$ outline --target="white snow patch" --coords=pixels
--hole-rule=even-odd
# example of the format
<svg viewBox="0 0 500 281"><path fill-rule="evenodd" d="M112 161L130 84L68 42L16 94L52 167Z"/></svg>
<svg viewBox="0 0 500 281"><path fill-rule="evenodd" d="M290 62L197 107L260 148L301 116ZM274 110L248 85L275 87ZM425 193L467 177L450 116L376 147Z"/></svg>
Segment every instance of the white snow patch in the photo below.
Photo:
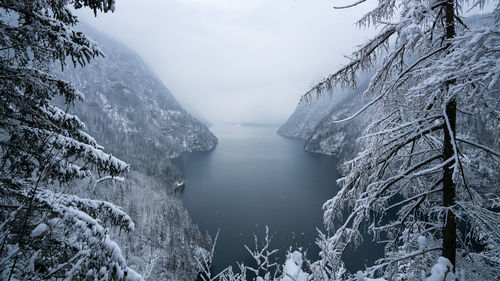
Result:
<svg viewBox="0 0 500 281"><path fill-rule="evenodd" d="M284 266L283 270L283 274L284 276L281 281L307 281L310 275L302 271L302 265L303 261L301 252L295 251L294 252L287 255L287 259Z"/></svg>
<svg viewBox="0 0 500 281"><path fill-rule="evenodd" d="M125 280L126 281L144 281L144 280L137 272L130 268L127 268L127 276Z"/></svg>
<svg viewBox="0 0 500 281"><path fill-rule="evenodd" d="M430 276L425 280L428 281L441 281L445 280L447 281L456 280L455 276L452 271L453 267L451 263L448 259L443 257L439 257L437 263L432 267L431 272L431 276Z"/></svg>
<svg viewBox="0 0 500 281"><path fill-rule="evenodd" d="M356 280L359 281L387 281L386 279L382 278L376 278L376 279L365 277L362 271L358 271L356 274Z"/></svg>
<svg viewBox="0 0 500 281"><path fill-rule="evenodd" d="M423 236L419 236L418 238L419 250L422 251L427 247L427 239Z"/></svg>
<svg viewBox="0 0 500 281"><path fill-rule="evenodd" d="M33 237L37 237L41 235L48 230L48 226L46 224L42 223L41 223L32 231L30 236Z"/></svg>

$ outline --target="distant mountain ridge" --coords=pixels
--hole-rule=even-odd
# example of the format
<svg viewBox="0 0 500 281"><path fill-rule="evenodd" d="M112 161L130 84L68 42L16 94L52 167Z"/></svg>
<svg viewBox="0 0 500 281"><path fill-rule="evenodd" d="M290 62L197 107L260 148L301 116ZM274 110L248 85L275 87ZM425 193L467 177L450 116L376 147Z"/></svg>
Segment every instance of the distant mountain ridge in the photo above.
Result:
<svg viewBox="0 0 500 281"><path fill-rule="evenodd" d="M71 111L81 118L87 125L89 133L115 155L128 162L135 168L150 173L157 173L169 166L167 159L176 157L184 152L205 151L213 149L217 144L217 138L211 133L206 125L196 119L185 111L162 82L146 63L135 53L122 44L86 25L82 24L78 27L98 43L105 56L92 60L90 64L84 67L73 68L71 61L63 72L56 69L56 74L65 80L70 81L85 95L85 102L78 102Z"/></svg>
<svg viewBox="0 0 500 281"><path fill-rule="evenodd" d="M304 139L308 139L313 132L317 124L325 117L329 114L336 101L342 100L344 97L333 97L329 95L322 95L318 97L313 97L310 103L299 104L293 113L289 118L286 123L281 126L278 131L278 134L289 137Z"/></svg>

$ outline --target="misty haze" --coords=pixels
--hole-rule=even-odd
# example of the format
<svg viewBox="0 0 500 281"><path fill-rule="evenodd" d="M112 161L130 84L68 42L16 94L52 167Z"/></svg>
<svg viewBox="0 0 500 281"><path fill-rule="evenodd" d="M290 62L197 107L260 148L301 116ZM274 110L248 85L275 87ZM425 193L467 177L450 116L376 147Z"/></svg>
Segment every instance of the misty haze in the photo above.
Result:
<svg viewBox="0 0 500 281"><path fill-rule="evenodd" d="M381 0L377 1L325 0L313 1L291 0L0 0L0 280L70 280L337 281L423 280L427 281L500 280L500 2L496 0Z"/></svg>

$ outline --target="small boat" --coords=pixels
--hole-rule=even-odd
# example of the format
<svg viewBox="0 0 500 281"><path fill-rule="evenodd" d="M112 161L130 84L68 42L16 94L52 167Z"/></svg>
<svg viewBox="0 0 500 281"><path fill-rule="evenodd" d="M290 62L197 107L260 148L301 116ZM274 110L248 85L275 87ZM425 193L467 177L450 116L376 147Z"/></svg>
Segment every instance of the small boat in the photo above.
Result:
<svg viewBox="0 0 500 281"><path fill-rule="evenodd" d="M173 185L173 190L179 189L180 188L184 186L185 186L185 181L183 180L177 180L179 181L175 181Z"/></svg>

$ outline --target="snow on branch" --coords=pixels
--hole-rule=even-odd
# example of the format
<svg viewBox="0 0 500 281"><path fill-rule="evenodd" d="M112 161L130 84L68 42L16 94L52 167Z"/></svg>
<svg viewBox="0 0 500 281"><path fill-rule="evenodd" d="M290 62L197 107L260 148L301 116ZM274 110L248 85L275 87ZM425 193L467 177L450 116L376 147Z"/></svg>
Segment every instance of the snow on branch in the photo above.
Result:
<svg viewBox="0 0 500 281"><path fill-rule="evenodd" d="M372 66L375 60L375 54L389 39L397 30L395 27L391 26L383 29L383 31L373 39L361 46L354 54L355 59L354 59L348 64L336 72L330 75L322 81L320 82L300 98L300 103L308 103L311 99L313 93L320 94L326 91L331 91L336 85L340 85L344 87L350 85L354 85L356 81L356 74L358 71L367 69Z"/></svg>
<svg viewBox="0 0 500 281"><path fill-rule="evenodd" d="M256 264L256 267L247 266L246 268L254 273L258 276L265 276L271 273L272 268L277 268L277 262L271 262L270 259L273 255L277 253L278 249L270 250L270 245L272 237L269 236L269 229L267 225L266 227L264 241L262 246L259 250L258 239L254 233L255 250L251 250L246 244L245 248L250 254L253 258Z"/></svg>
<svg viewBox="0 0 500 281"><path fill-rule="evenodd" d="M109 176L110 175L99 178L100 179L95 180L92 190L93 193L96 189L98 184L100 183L108 180L113 181L124 182L125 180L125 178L121 177L117 177Z"/></svg>
<svg viewBox="0 0 500 281"><path fill-rule="evenodd" d="M460 138L456 138L457 141L465 143L475 147L483 150L487 152L496 156L496 157L500 157L500 152L497 151L492 148L489 147L478 143L471 140Z"/></svg>

